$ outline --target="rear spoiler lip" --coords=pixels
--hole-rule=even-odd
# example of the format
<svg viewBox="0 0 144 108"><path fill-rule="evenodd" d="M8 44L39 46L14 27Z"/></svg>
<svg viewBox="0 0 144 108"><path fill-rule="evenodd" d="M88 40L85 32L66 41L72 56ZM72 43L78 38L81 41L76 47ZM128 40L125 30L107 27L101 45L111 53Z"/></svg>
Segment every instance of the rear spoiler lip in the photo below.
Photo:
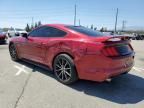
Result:
<svg viewBox="0 0 144 108"><path fill-rule="evenodd" d="M94 42L103 42L101 43L106 42L108 42L109 39L118 38L120 38L124 40L129 40L133 37L131 36L115 35L113 36L111 35L106 35L108 36L95 37L88 37L88 39Z"/></svg>
<svg viewBox="0 0 144 108"><path fill-rule="evenodd" d="M116 35L114 36L110 36L100 41L102 42L106 42L110 40L111 39L118 38L124 40L129 40L133 37L131 36L124 36L120 35Z"/></svg>
<svg viewBox="0 0 144 108"><path fill-rule="evenodd" d="M109 36L113 38L120 37L132 37L134 36L122 35L116 35L112 36Z"/></svg>
<svg viewBox="0 0 144 108"><path fill-rule="evenodd" d="M108 39L109 41L109 39L120 38L123 40L129 40L133 37L131 36L125 36L117 35L115 36L114 36Z"/></svg>

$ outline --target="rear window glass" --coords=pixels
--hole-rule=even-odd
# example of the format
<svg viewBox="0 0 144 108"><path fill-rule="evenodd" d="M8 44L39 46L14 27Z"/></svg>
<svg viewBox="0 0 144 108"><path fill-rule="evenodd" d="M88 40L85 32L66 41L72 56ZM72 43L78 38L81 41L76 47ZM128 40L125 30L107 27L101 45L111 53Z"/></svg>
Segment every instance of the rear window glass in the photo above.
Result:
<svg viewBox="0 0 144 108"><path fill-rule="evenodd" d="M98 31L94 30L81 26L65 26L68 28L75 31L89 36L98 37L104 36L104 34Z"/></svg>

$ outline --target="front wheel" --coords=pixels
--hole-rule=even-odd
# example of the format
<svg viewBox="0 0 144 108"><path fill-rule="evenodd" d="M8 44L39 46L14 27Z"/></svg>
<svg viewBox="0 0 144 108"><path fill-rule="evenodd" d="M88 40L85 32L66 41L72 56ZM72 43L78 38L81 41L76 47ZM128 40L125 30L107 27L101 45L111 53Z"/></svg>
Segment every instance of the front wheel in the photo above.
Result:
<svg viewBox="0 0 144 108"><path fill-rule="evenodd" d="M55 58L53 66L55 75L58 80L59 81L64 84L71 84L75 82L76 80L77 82L78 77L74 63L72 58L69 56L65 54L61 54L59 55Z"/></svg>
<svg viewBox="0 0 144 108"><path fill-rule="evenodd" d="M16 49L14 44L12 44L9 46L9 50L11 58L13 61L18 61L19 60Z"/></svg>

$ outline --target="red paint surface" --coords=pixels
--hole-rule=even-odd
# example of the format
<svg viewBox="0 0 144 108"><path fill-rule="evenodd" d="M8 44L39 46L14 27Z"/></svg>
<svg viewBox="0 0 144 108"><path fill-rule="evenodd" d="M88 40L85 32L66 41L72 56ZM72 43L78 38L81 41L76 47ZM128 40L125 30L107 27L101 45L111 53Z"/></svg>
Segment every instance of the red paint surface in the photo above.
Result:
<svg viewBox="0 0 144 108"><path fill-rule="evenodd" d="M96 81L103 81L108 78L115 76L116 76L122 73L127 72L132 68L134 61L133 57L134 55L133 51L132 54L125 56L109 57L105 56L102 52L103 48L111 46L113 46L121 44L126 44L130 45L130 41L128 40L117 42L112 42L104 43L104 40L105 41L112 37L113 36L95 37L90 37L73 31L65 27L65 25L53 24L45 25L45 26L49 26L57 28L66 32L67 32L67 36L60 38L48 38L28 37L28 39L21 37L14 38L10 41L14 43L15 43L18 52L18 56L21 58L25 58L33 61L47 65L50 69L53 69L52 64L55 57L56 56L61 53L65 53L71 56L73 59L80 79L84 79Z"/></svg>

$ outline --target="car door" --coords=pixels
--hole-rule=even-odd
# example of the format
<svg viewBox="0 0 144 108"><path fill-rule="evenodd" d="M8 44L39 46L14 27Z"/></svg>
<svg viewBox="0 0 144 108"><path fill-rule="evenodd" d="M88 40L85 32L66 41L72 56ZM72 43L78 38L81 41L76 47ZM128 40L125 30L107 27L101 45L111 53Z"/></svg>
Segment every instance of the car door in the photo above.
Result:
<svg viewBox="0 0 144 108"><path fill-rule="evenodd" d="M46 34L42 34L46 37L47 43L45 43L47 46L46 53L44 57L43 58L45 64L48 65L49 65L51 61L51 57L53 57L57 51L59 51L61 47L61 43L64 41L64 37L67 33L64 31L54 27L46 26L46 27L44 31L46 31L44 33Z"/></svg>
<svg viewBox="0 0 144 108"><path fill-rule="evenodd" d="M47 26L43 26L41 27L40 27L32 31L28 36L28 38L23 40L24 41L23 44L23 48L25 52L22 52L25 54L25 58L29 59L30 60L44 64L48 64L46 63L47 61L45 60L47 60L46 56L51 53L49 53L49 48L53 47L54 49L55 45L57 47L59 43L57 42L59 41L63 38L60 37L64 37L66 34L66 32L60 30L52 27Z"/></svg>
<svg viewBox="0 0 144 108"><path fill-rule="evenodd" d="M42 44L43 42L41 38L41 35L43 35L39 33L42 33L41 28L42 27L38 28L34 30L29 34L27 38L21 37L20 41L17 45L17 46L19 50L20 56L23 58L33 61L42 63L42 59L41 56L44 56L45 52L46 48L45 50L46 46L43 44Z"/></svg>
<svg viewBox="0 0 144 108"><path fill-rule="evenodd" d="M31 59L31 60L45 64L47 64L47 61L45 60L48 60L48 55L50 55L49 49L51 49L55 50L55 48L59 47L59 41L60 43L62 38L63 40L62 36L63 38L66 34L66 32L59 30L59 29L47 26L44 26L40 27L37 31L37 32L34 36L31 34L29 35L28 40L29 47L28 50L29 48L30 57L33 57L29 59Z"/></svg>
<svg viewBox="0 0 144 108"><path fill-rule="evenodd" d="M44 61L45 54L48 47L47 48L47 44L49 40L49 38L47 36L48 32L49 33L45 26L41 27L40 27L36 29L28 35L28 37L26 41L25 42L25 47L27 50L27 57L28 59L36 62L43 63Z"/></svg>
<svg viewBox="0 0 144 108"><path fill-rule="evenodd" d="M32 61L36 62L43 63L42 57L44 56L46 50L46 46L41 39L37 37L33 37L29 36L26 43L25 48L26 50L27 48L27 58Z"/></svg>

